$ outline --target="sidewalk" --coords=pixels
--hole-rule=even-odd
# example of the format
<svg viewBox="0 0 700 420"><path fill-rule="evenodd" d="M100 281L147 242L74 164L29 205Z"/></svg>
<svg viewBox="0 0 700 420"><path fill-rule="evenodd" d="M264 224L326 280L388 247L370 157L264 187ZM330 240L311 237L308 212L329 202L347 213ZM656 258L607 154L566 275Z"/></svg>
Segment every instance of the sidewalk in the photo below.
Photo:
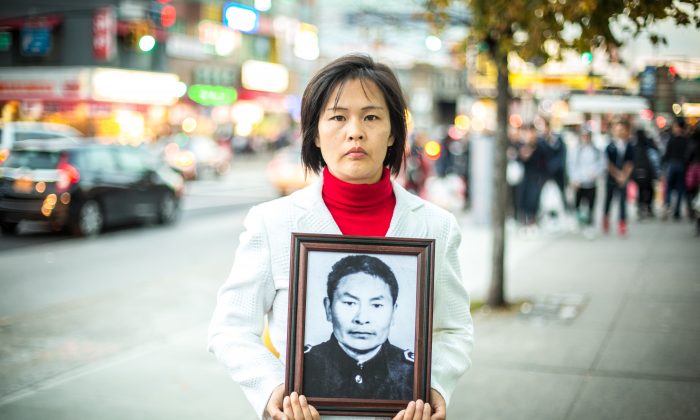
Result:
<svg viewBox="0 0 700 420"><path fill-rule="evenodd" d="M579 315L569 320L548 317L546 311L535 317L526 317L516 308L509 312L475 311L476 344L471 369L459 384L450 407L448 419L680 419L700 418L700 272L700 239L693 237L690 223L655 222L631 223L629 237L622 239L614 235L589 241L576 234L563 234L557 238L526 238L512 234L509 244L509 266L506 290L510 302L519 302L557 295L584 302ZM491 247L490 243L466 238L465 245ZM477 299L481 289L469 287ZM524 306L532 311L534 305Z"/></svg>
<svg viewBox="0 0 700 420"><path fill-rule="evenodd" d="M532 419L699 419L700 409L700 285L700 244L688 223L631 223L629 237L623 240L614 235L590 241L570 233L526 235L509 232L507 296L511 302L533 302L545 296L562 295L583 304L578 314L566 310L564 314L575 318L567 320L547 316L547 305L530 304L530 313L543 315L526 317L519 313L519 307L510 312L475 311L476 343L471 370L461 379L448 411L449 420ZM241 392L222 367L205 349L207 320L193 326L168 340L147 344L119 356L58 377L39 388L0 402L0 418L16 420L131 419L211 419L248 420L256 418ZM488 270L491 241L488 229L473 225L464 217L463 254L465 279L474 298L482 299L488 286Z"/></svg>

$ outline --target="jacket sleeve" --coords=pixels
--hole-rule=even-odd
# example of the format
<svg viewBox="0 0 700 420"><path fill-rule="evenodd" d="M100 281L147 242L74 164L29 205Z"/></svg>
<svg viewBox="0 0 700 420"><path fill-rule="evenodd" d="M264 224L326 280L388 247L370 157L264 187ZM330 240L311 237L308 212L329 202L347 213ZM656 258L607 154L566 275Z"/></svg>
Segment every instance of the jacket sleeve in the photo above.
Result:
<svg viewBox="0 0 700 420"><path fill-rule="evenodd" d="M208 331L208 349L225 365L234 381L238 383L257 414L262 417L265 412L265 407L274 388L285 381L283 364L264 346L261 336L263 332L265 315L270 309L276 292L272 277L269 241L261 211L256 207L252 207L244 222L245 230L240 237L240 243L236 251L232 269L228 278L219 290L215 309Z"/></svg>
<svg viewBox="0 0 700 420"><path fill-rule="evenodd" d="M469 307L469 296L463 285L458 250L461 240L461 231L453 215L449 215L449 223L445 223L447 231L442 237L447 237L446 243L442 251L442 256L436 256L437 262L434 281L433 326L432 345L432 371L431 386L443 396L448 404L459 379L471 364L470 356L473 346L474 329ZM435 252L440 252L439 247Z"/></svg>

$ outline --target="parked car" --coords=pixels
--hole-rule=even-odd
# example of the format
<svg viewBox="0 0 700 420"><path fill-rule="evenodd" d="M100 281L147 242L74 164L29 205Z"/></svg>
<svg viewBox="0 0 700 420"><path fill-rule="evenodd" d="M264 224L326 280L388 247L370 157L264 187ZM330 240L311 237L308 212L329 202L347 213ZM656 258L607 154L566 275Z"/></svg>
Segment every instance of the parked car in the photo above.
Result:
<svg viewBox="0 0 700 420"><path fill-rule="evenodd" d="M18 143L0 169L0 224L3 234L15 234L20 221L29 220L47 221L56 230L68 229L74 234L80 236L97 235L106 225L115 225L145 218L151 218L162 224L172 223L177 218L180 200L184 191L184 183L182 177L163 163L155 159L145 150L129 146L97 144L88 139L78 143L71 141L27 141Z"/></svg>
<svg viewBox="0 0 700 420"><path fill-rule="evenodd" d="M169 138L163 148L164 158L170 165L181 173L187 179L192 179L199 178L203 176L213 175L217 177L224 175L229 171L233 155L230 147L218 143L210 137L195 135L190 136L184 134L180 134Z"/></svg>
<svg viewBox="0 0 700 420"><path fill-rule="evenodd" d="M28 140L37 140L64 139L82 137L82 134L77 130L67 125L54 123L32 122L9 122L0 126L0 164L6 159L10 151L17 142Z"/></svg>
<svg viewBox="0 0 700 420"><path fill-rule="evenodd" d="M267 167L267 171L268 179L281 195L286 195L304 187L312 182L317 176L311 172L307 173L301 163L301 151L299 146L282 148L274 154Z"/></svg>

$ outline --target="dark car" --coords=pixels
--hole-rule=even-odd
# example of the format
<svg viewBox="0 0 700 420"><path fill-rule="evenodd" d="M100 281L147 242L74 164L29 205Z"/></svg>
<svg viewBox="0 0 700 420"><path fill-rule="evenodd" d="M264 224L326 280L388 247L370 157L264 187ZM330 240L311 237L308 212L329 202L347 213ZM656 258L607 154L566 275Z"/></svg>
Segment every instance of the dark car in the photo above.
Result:
<svg viewBox="0 0 700 420"><path fill-rule="evenodd" d="M173 222L177 217L184 184L181 176L144 150L128 146L98 144L83 139L79 142L63 141L24 141L11 151L9 157L0 168L0 226L4 234L16 233L18 224L24 220L47 221L56 230L69 229L73 234L81 236L94 235L100 232L104 226L122 224L146 218L154 219L163 225Z"/></svg>

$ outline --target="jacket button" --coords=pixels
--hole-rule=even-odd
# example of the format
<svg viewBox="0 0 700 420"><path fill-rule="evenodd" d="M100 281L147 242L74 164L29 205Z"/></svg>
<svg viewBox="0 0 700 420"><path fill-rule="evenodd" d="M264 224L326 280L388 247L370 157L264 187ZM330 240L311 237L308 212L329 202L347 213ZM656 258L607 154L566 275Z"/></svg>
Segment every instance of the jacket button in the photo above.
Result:
<svg viewBox="0 0 700 420"><path fill-rule="evenodd" d="M355 376L355 379L356 383L361 384L363 383L363 379L361 375L359 375L359 374Z"/></svg>

